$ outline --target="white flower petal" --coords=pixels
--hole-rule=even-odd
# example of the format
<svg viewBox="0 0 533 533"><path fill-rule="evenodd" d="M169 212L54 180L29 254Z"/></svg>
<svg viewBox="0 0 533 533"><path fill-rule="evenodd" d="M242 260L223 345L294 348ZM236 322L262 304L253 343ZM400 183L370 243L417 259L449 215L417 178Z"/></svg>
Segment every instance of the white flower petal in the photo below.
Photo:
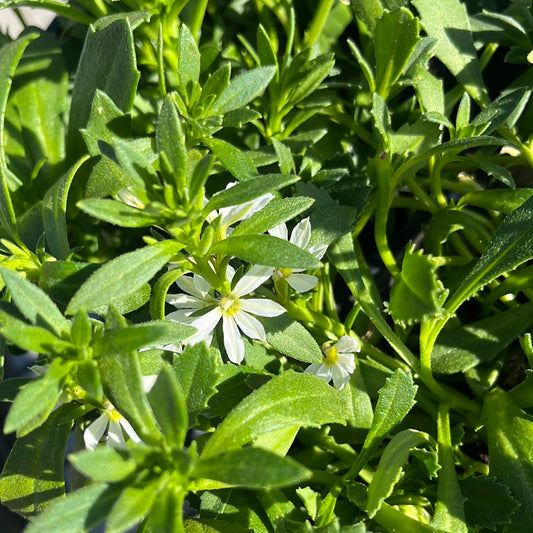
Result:
<svg viewBox="0 0 533 533"><path fill-rule="evenodd" d="M203 298L205 298L209 292L211 288L211 286L208 281L203 278L202 276L198 275L193 275L193 284L197 292L196 295L202 295Z"/></svg>
<svg viewBox="0 0 533 533"><path fill-rule="evenodd" d="M309 253L319 260L323 257L327 250L328 246L324 244L317 244L307 248L308 253Z"/></svg>
<svg viewBox="0 0 533 533"><path fill-rule="evenodd" d="M271 267L258 265L254 265L249 270L236 284L232 292L235 297L239 298L252 292L270 278L274 269Z"/></svg>
<svg viewBox="0 0 533 533"><path fill-rule="evenodd" d="M126 447L125 441L121 425L119 421L114 420L110 420L109 425L106 442L106 445L114 448L123 449Z"/></svg>
<svg viewBox="0 0 533 533"><path fill-rule="evenodd" d="M337 362L335 366L340 366L349 373L353 373L355 369L355 358L353 353L344 353L338 352L337 357L338 357Z"/></svg>
<svg viewBox="0 0 533 533"><path fill-rule="evenodd" d="M119 420L119 424L122 428L122 429L129 437L133 442L137 443L141 442L141 439L135 431L133 427L131 425L128 420L121 416Z"/></svg>
<svg viewBox="0 0 533 533"><path fill-rule="evenodd" d="M334 386L337 390L341 390L346 384L350 379L350 375L341 365L335 364L330 367L332 377Z"/></svg>
<svg viewBox="0 0 533 533"><path fill-rule="evenodd" d="M240 364L244 358L244 344L243 342L236 324L233 318L223 315L223 322L224 344L229 360L236 364Z"/></svg>
<svg viewBox="0 0 533 533"><path fill-rule="evenodd" d="M109 422L109 418L106 413L102 413L99 417L92 422L84 431L83 437L86 449L90 450L90 451L94 450L104 434L108 426Z"/></svg>
<svg viewBox="0 0 533 533"><path fill-rule="evenodd" d="M205 300L196 297L188 294L167 294L165 300L168 304L173 305L180 308L193 309L198 309L204 307L206 304Z"/></svg>
<svg viewBox="0 0 533 533"><path fill-rule="evenodd" d="M298 292L301 293L308 291L316 287L318 283L318 279L312 275L296 273L292 273L286 280L291 287Z"/></svg>
<svg viewBox="0 0 533 533"><path fill-rule="evenodd" d="M309 243L311 236L311 226L309 216L297 224L294 228L291 234L290 241L293 244L305 250Z"/></svg>
<svg viewBox="0 0 533 533"><path fill-rule="evenodd" d="M342 336L339 340L335 345L335 347L338 352L349 353L359 352L361 348L360 344L357 340L352 337L346 336Z"/></svg>
<svg viewBox="0 0 533 533"><path fill-rule="evenodd" d="M268 233L273 236L277 237L284 240L288 240L288 232L286 224L283 223L269 230L268 229Z"/></svg>
<svg viewBox="0 0 533 533"><path fill-rule="evenodd" d="M239 300L240 309L247 312L258 316L273 317L283 314L286 310L283 306L269 299L251 298Z"/></svg>
<svg viewBox="0 0 533 533"><path fill-rule="evenodd" d="M244 334L250 338L259 340L266 341L266 336L264 328L262 324L255 318L247 313L243 311L238 311L233 317L238 326Z"/></svg>
<svg viewBox="0 0 533 533"><path fill-rule="evenodd" d="M165 319L171 321L189 325L195 319L190 317L190 316L194 310L192 309L184 309L180 310L174 311L166 315Z"/></svg>
<svg viewBox="0 0 533 533"><path fill-rule="evenodd" d="M182 275L175 282L178 287L183 291L191 295L199 296L201 299L201 295L197 294L197 292L193 282L193 275Z"/></svg>
<svg viewBox="0 0 533 533"><path fill-rule="evenodd" d="M216 307L207 313L194 319L190 324L198 329L196 333L186 339L185 343L192 345L196 344L207 339L218 323L222 315L220 308Z"/></svg>
<svg viewBox="0 0 533 533"><path fill-rule="evenodd" d="M304 373L310 373L321 379L322 379L328 382L331 380L331 370L328 365L321 363L323 364L311 364L305 369Z"/></svg>

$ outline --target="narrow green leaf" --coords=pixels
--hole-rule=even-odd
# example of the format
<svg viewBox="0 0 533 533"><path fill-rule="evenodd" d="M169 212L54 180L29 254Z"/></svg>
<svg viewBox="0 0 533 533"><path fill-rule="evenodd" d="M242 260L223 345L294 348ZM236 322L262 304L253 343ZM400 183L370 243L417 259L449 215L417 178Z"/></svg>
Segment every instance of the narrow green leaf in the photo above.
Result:
<svg viewBox="0 0 533 533"><path fill-rule="evenodd" d="M280 238L268 235L239 235L241 236L230 237L214 244L211 248L209 253L236 257L250 263L281 268L290 268L315 269L320 267L320 263L314 256L290 242Z"/></svg>
<svg viewBox="0 0 533 533"><path fill-rule="evenodd" d="M164 154L161 167L166 182L176 187L180 194L186 194L186 187L185 180L187 156L185 142L185 137L181 126L181 122L175 105L171 97L167 96L164 100L159 114L156 132L157 148L158 152ZM180 76L184 75L181 66L178 71ZM181 36L186 27L182 26ZM189 33L190 38L194 41Z"/></svg>
<svg viewBox="0 0 533 533"><path fill-rule="evenodd" d="M262 93L268 85L276 72L276 66L264 66L258 68L249 70L232 79L230 83L221 93L209 110L209 116L220 115L245 106Z"/></svg>
<svg viewBox="0 0 533 533"><path fill-rule="evenodd" d="M272 199L264 208L245 219L236 227L232 234L234 236L257 233L263 233L293 218L302 213L312 206L315 201L311 198L299 196L280 199Z"/></svg>
<svg viewBox="0 0 533 533"><path fill-rule="evenodd" d="M375 33L376 81L376 87L375 91L385 99L388 97L390 90L399 78L412 53L419 39L418 20L407 9L402 8L392 11L385 11L380 19L376 21Z"/></svg>
<svg viewBox="0 0 533 533"><path fill-rule="evenodd" d="M179 249L179 245L174 241L167 240L122 255L110 261L96 271L87 281L83 283L69 303L66 314L74 314L82 308L88 311L103 307L122 300L125 295L130 295L140 288L156 274Z"/></svg>
<svg viewBox="0 0 533 533"><path fill-rule="evenodd" d="M267 174L248 179L215 194L207 204L204 209L204 213L210 213L211 211L225 207L240 205L253 200L267 193L276 191L293 183L299 180L298 176L283 174Z"/></svg>
<svg viewBox="0 0 533 533"><path fill-rule="evenodd" d="M372 108L371 112L374 119L374 125L381 139L380 145L381 151L390 152L392 143L391 137L392 130L390 114L385 99L379 94L375 92L372 96Z"/></svg>
<svg viewBox="0 0 533 533"><path fill-rule="evenodd" d="M517 338L528 330L533 322L533 302L528 302L516 308L501 312L489 317L469 324L463 327L452 327L441 332L431 353L431 369L436 374L452 374L456 372L463 372L480 364L490 362Z"/></svg>
<svg viewBox="0 0 533 533"><path fill-rule="evenodd" d="M358 63L360 68L364 75L368 85L369 91L374 94L376 85L375 81L374 70L370 64L361 52L357 46L352 40L348 40L348 44L351 52L354 57Z"/></svg>
<svg viewBox="0 0 533 533"><path fill-rule="evenodd" d="M134 486L127 486L119 495L106 521L106 533L122 533L128 530L133 526L139 523L147 514L151 508L157 495L156 482L153 482L140 487Z"/></svg>
<svg viewBox="0 0 533 533"><path fill-rule="evenodd" d="M259 448L244 448L223 453L213 456L199 459L194 467L193 473L194 477L211 479L235 486L260 489L270 489L276 487L289 486L301 482L310 476L310 471L292 459L283 457Z"/></svg>
<svg viewBox="0 0 533 533"><path fill-rule="evenodd" d="M195 328L174 322L168 321L152 321L147 323L133 324L126 328L113 329L105 332L103 336L97 339L93 346L93 351L95 356L99 356L109 353L109 354L133 351L160 346L168 344L177 344L181 341L190 336L195 332Z"/></svg>
<svg viewBox="0 0 533 533"><path fill-rule="evenodd" d="M407 249L403 259L401 272L395 281L390 295L389 310L395 322L403 326L419 322L427 318L441 317L443 313L441 306L442 295L445 290L436 275L437 265L431 257L415 251L413 245Z"/></svg>
<svg viewBox="0 0 533 533"><path fill-rule="evenodd" d="M291 319L284 315L263 320L266 333L267 342L275 349L281 353L297 360L309 363L321 363L323 358L321 350L314 338L304 326L298 322Z"/></svg>
<svg viewBox="0 0 533 533"><path fill-rule="evenodd" d="M188 346L181 355L175 357L173 361L174 370L179 381L185 397L190 425L195 423L197 416L207 409L208 401L215 393L219 375L217 367L218 360L213 351L210 351L204 343L200 343L193 346Z"/></svg>
<svg viewBox="0 0 533 533"><path fill-rule="evenodd" d="M350 3L351 7L355 14L356 18L360 20L366 27L367 31L371 33L374 32L377 20L382 16L384 9L381 0L351 0Z"/></svg>
<svg viewBox="0 0 533 533"><path fill-rule="evenodd" d="M4 425L4 433L16 431L19 438L28 434L43 424L54 408L63 390L66 376L71 367L59 360L55 360L44 375L29 382L21 388L10 409Z"/></svg>
<svg viewBox="0 0 533 533"><path fill-rule="evenodd" d="M121 491L121 485L108 485L96 483L89 485L70 494L65 498L59 498L53 501L26 529L26 533L71 533L87 533L106 519Z"/></svg>
<svg viewBox="0 0 533 533"><path fill-rule="evenodd" d="M500 275L516 268L521 264L533 257L533 236L530 223L533 216L533 198L530 198L504 220L497 229L483 254L465 278L459 287L446 303L446 309L453 312L466 300L488 283Z"/></svg>
<svg viewBox="0 0 533 533"><path fill-rule="evenodd" d="M130 24L127 20L121 19L113 22L101 30L96 30L93 26L89 28L82 53L80 59L73 89L68 125L68 145L75 158L83 150L82 141L79 130L87 125L91 110L92 103L97 89L104 91L123 112L131 111L139 77L139 73L136 68L134 41ZM100 58L96 62L94 58Z"/></svg>
<svg viewBox="0 0 533 533"><path fill-rule="evenodd" d="M99 446L91 451L81 451L77 453L69 455L69 460L75 468L87 477L96 482L115 482L123 480L135 472L137 465L134 459L130 457L124 452L108 446Z"/></svg>
<svg viewBox="0 0 533 533"><path fill-rule="evenodd" d="M504 214L509 214L518 208L533 195L533 188L521 188L517 189L496 189L480 191L475 191L469 192L462 196L458 203L458 208L466 205L470 205L500 212Z"/></svg>
<svg viewBox="0 0 533 533"><path fill-rule="evenodd" d="M435 54L463 86L479 105L488 103L488 97L485 89L480 66L475 49L468 16L465 5L458 0L443 0L436 2L429 0L413 0L413 4L420 15L421 24L428 35L438 39Z"/></svg>
<svg viewBox="0 0 533 533"><path fill-rule="evenodd" d="M66 258L70 252L70 247L68 242L66 212L69 190L73 180L77 172L83 163L87 160L88 156L85 156L73 165L44 195L42 206L42 218L45 231L47 244L51 254L58 259L62 260Z"/></svg>
<svg viewBox="0 0 533 533"><path fill-rule="evenodd" d="M155 383L147 396L155 417L168 444L174 448L182 448L188 426L187 413L184 393L176 376L170 367L166 365L161 370Z"/></svg>
<svg viewBox="0 0 533 533"><path fill-rule="evenodd" d="M0 402L8 402L12 403L23 386L27 384L32 378L3 378L0 382Z"/></svg>
<svg viewBox="0 0 533 533"><path fill-rule="evenodd" d="M411 449L422 444L428 443L430 440L429 434L409 429L400 432L393 437L387 445L381 455L377 469L368 487L368 496L366 504L366 511L371 519L373 518L385 499L391 494L401 475L403 467L407 463Z"/></svg>
<svg viewBox="0 0 533 533"><path fill-rule="evenodd" d="M122 202L109 199L93 198L87 198L77 202L76 206L86 213L96 218L118 226L132 228L148 227L157 225L159 219L151 215L140 209L132 207Z"/></svg>
<svg viewBox="0 0 533 533"><path fill-rule="evenodd" d="M283 173L295 173L295 164L290 149L281 142L274 138L272 138L272 144L276 153L280 170Z"/></svg>
<svg viewBox="0 0 533 533"><path fill-rule="evenodd" d="M18 237L15 214L8 185L7 167L5 155L4 134L4 120L9 92L10 92L13 77L18 63L24 51L31 41L39 35L35 33L31 33L11 43L4 45L0 50L0 164L0 224L12 240L17 241Z"/></svg>
<svg viewBox="0 0 533 533"><path fill-rule="evenodd" d="M100 371L105 393L115 407L132 425L139 436L149 444L154 444L160 441L160 432L155 422L154 416L143 388L139 362L137 353L132 351L112 354L104 353L99 361Z"/></svg>
<svg viewBox="0 0 533 533"><path fill-rule="evenodd" d="M17 439L4 466L0 480L0 499L2 503L13 511L27 517L33 516L40 512L51 500L64 494L64 456L68 438L73 424L73 410L71 406L62 406L53 412L44 424L30 433ZM55 527L47 531L56 531Z"/></svg>
<svg viewBox="0 0 533 533"><path fill-rule="evenodd" d="M188 94L190 83L199 81L200 71L200 53L197 45L188 27L182 23L179 34L178 59L178 73L180 85L183 94Z"/></svg>
<svg viewBox="0 0 533 533"><path fill-rule="evenodd" d="M204 107L204 115L209 116L209 110L212 104L216 99L226 88L230 84L231 69L230 62L224 64L212 74L208 78L202 89L200 104Z"/></svg>
<svg viewBox="0 0 533 533"><path fill-rule="evenodd" d="M258 174L257 169L253 162L247 153L241 151L234 146L227 142L219 139L210 138L202 141L221 162L228 171L236 178L240 181L244 181L249 179Z"/></svg>
<svg viewBox="0 0 533 533"><path fill-rule="evenodd" d="M339 393L325 382L312 375L287 371L273 379L249 395L230 412L212 435L203 450L201 457L204 459L239 447L254 440L259 435L282 427L298 425L318 427L326 423L344 423L346 406Z"/></svg>
<svg viewBox="0 0 533 533"><path fill-rule="evenodd" d="M485 425L487 431L490 460L489 473L511 489L513 497L517 499L521 506L514 514L510 524L505 527L509 533L518 533L528 530L533 510L533 419L515 404L510 395L499 389L495 389L486 395L482 415L481 423Z"/></svg>
<svg viewBox="0 0 533 533"><path fill-rule="evenodd" d="M51 330L58 336L62 336L70 333L70 323L59 310L55 304L44 291L21 276L6 268L2 268L0 271L5 283L11 294L12 300L21 312L32 324L44 327Z"/></svg>

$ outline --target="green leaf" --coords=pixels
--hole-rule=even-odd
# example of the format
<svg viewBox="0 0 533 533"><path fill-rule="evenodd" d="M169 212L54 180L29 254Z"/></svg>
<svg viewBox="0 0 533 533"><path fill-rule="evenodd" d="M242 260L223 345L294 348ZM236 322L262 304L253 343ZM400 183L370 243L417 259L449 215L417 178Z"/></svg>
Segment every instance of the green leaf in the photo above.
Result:
<svg viewBox="0 0 533 533"><path fill-rule="evenodd" d="M463 372L480 364L490 362L517 338L528 330L533 322L533 302L528 302L516 308L501 312L463 327L453 327L443 330L437 339L431 355L431 369L436 374L451 374L457 372Z"/></svg>
<svg viewBox="0 0 533 533"><path fill-rule="evenodd" d="M368 488L368 496L366 504L366 511L370 518L373 518L385 499L391 494L395 486L399 480L404 466L407 462L412 448L430 442L429 434L409 429L400 432L393 437L382 452L378 466Z"/></svg>
<svg viewBox="0 0 533 533"><path fill-rule="evenodd" d="M186 400L187 410L190 425L194 424L198 415L206 410L209 399L215 394L216 390L215 386L219 376L217 368L217 364L218 360L213 351L210 351L204 343L200 343L193 346L187 346L181 355L175 357L173 361L174 370L179 381Z"/></svg>
<svg viewBox="0 0 533 533"><path fill-rule="evenodd" d="M239 150L234 146L227 142L219 139L209 138L211 139L203 139L203 144L208 147L213 154L217 157L228 171L236 178L240 181L248 180L258 174L257 169L253 162L247 153ZM231 190L231 188L225 190Z"/></svg>
<svg viewBox="0 0 533 533"><path fill-rule="evenodd" d="M200 102L200 103L209 115L209 108L212 103L224 90L230 84L231 68L230 62L224 64L208 77L207 81L203 87Z"/></svg>
<svg viewBox="0 0 533 533"><path fill-rule="evenodd" d="M493 389L485 398L481 422L486 427L490 459L489 473L511 489L513 497L517 499L521 506L514 514L510 523L505 529L510 533L519 533L528 529L533 508L533 419L518 407L507 393L499 389Z"/></svg>
<svg viewBox="0 0 533 533"><path fill-rule="evenodd" d="M100 89L96 89L94 96L88 121L86 127L81 129L80 131L88 151L91 156L97 156L102 152L100 147L102 142L110 144L116 136L127 137L131 134L131 119L125 115L108 95Z"/></svg>
<svg viewBox="0 0 533 533"><path fill-rule="evenodd" d="M3 228L8 234L12 240L17 241L18 237L15 214L8 185L7 165L6 164L4 138L4 119L8 97L16 67L24 51L30 42L39 35L35 33L31 33L11 43L4 45L0 50L0 159L0 223Z"/></svg>
<svg viewBox="0 0 533 533"><path fill-rule="evenodd" d="M509 523L513 514L520 505L512 495L508 487L499 482L496 478L484 476L470 476L459 481L460 488L462 493L466 498L464 506L465 516L470 527L474 527L487 528L493 530L497 530L497 526L501 524Z"/></svg>
<svg viewBox="0 0 533 533"><path fill-rule="evenodd" d="M50 253L56 258L62 260L66 258L70 252L70 247L68 242L66 213L68 196L70 187L75 176L80 167L88 158L84 157L77 162L45 193L42 204L42 219L46 236L46 240Z"/></svg>
<svg viewBox="0 0 533 533"><path fill-rule="evenodd" d="M371 457L373 453L390 431L402 421L409 412L415 403L415 397L418 386L414 385L412 376L399 368L387 379L385 384L379 392L379 398L374 413L372 424L364 442L362 449L348 473L350 478L358 474Z"/></svg>
<svg viewBox="0 0 533 533"><path fill-rule="evenodd" d="M530 222L533 216L533 198L530 198L504 220L497 229L483 254L445 305L446 309L453 312L466 300L488 283L503 274L516 268L521 264L533 257L533 236Z"/></svg>
<svg viewBox="0 0 533 533"><path fill-rule="evenodd" d="M89 311L107 306L123 300L125 296L133 294L155 275L179 249L179 245L175 241L167 240L126 253L111 260L101 267L85 282L81 286L71 300L67 308L67 314L74 314L81 309Z"/></svg>
<svg viewBox="0 0 533 533"><path fill-rule="evenodd" d="M123 352L118 354L103 354L99 361L101 377L105 393L115 407L132 425L139 436L148 444L154 444L160 442L160 432L156 425L153 413L143 388L137 352Z"/></svg>
<svg viewBox="0 0 533 533"><path fill-rule="evenodd" d="M429 256L423 255L422 251L415 251L414 246L410 246L406 251L403 259L401 273L396 279L392 288L390 296L389 310L395 322L403 326L419 322L427 318L441 317L443 313L441 302L444 289L436 274L437 266L435 261Z"/></svg>
<svg viewBox="0 0 533 533"><path fill-rule="evenodd" d="M323 358L321 350L314 338L303 325L287 316L282 315L280 316L262 320L265 328L267 342L275 349L281 353L297 360L309 363L321 363Z"/></svg>
<svg viewBox="0 0 533 533"><path fill-rule="evenodd" d="M350 3L351 7L355 14L356 18L360 20L366 27L368 32L373 33L376 25L376 21L382 16L384 9L381 0L351 0Z"/></svg>
<svg viewBox="0 0 533 533"><path fill-rule="evenodd" d="M27 161L33 163L45 161L39 172L40 177L50 178L61 173L65 152L65 123L64 116L68 111L68 73L62 51L55 36L42 32L36 41L28 47L19 64L10 97L10 104L16 107L19 121L18 125L23 135Z"/></svg>
<svg viewBox="0 0 533 533"><path fill-rule="evenodd" d="M488 104L488 99L475 49L468 16L465 5L458 0L443 0L436 2L429 0L413 0L412 3L420 15L421 25L429 36L436 38L438 42L435 52L436 57L444 64L474 99L479 104Z"/></svg>
<svg viewBox="0 0 533 533"><path fill-rule="evenodd" d="M0 272L5 283L11 294L12 300L21 312L32 324L44 327L51 330L58 336L68 335L71 328L70 323L63 315L52 300L38 287L14 272L6 268L1 268Z"/></svg>
<svg viewBox="0 0 533 533"><path fill-rule="evenodd" d="M243 107L249 103L263 92L277 71L275 66L264 66L258 68L252 69L245 72L232 79L230 83L222 92L205 114L207 116L212 116L224 114L230 111Z"/></svg>
<svg viewBox="0 0 533 533"><path fill-rule="evenodd" d="M179 381L175 374L169 366L165 365L161 370L155 383L147 396L155 417L168 444L174 448L181 448L184 442L188 424L185 397Z"/></svg>
<svg viewBox="0 0 533 533"><path fill-rule="evenodd" d="M287 371L273 379L249 395L230 412L212 435L203 450L201 457L204 459L239 447L254 440L259 435L282 427L298 425L318 427L326 423L344 423L346 406L337 391L325 382L312 375Z"/></svg>
<svg viewBox="0 0 533 533"><path fill-rule="evenodd" d="M200 478L205 478L222 482L229 485L260 489L270 489L276 487L289 486L301 482L310 476L310 471L292 459L283 457L259 448L245 448L237 450L230 451L206 458L199 458L194 467L193 476Z"/></svg>
<svg viewBox="0 0 533 533"><path fill-rule="evenodd" d="M295 165L293 157L291 152L289 148L275 138L272 138L272 143L277 157L280 170L283 173L295 173Z"/></svg>
<svg viewBox="0 0 533 533"><path fill-rule="evenodd" d="M64 494L64 456L68 438L73 424L72 406L62 406L53 412L44 424L30 433L17 439L4 466L0 480L0 501L13 511L27 517L33 516L41 511L51 500ZM57 531L55 528L47 531Z"/></svg>
<svg viewBox="0 0 533 533"><path fill-rule="evenodd" d="M392 140L391 136L392 134L391 118L385 99L377 93L373 93L372 98L372 108L371 113L374 119L374 126L376 129L381 141L379 145L381 150L387 152L391 152Z"/></svg>
<svg viewBox="0 0 533 533"><path fill-rule="evenodd" d="M111 511L106 520L106 533L123 533L141 521L147 514L151 508L157 495L156 485L157 481L139 487L137 486L128 486L119 495Z"/></svg>
<svg viewBox="0 0 533 533"><path fill-rule="evenodd" d="M57 498L26 528L26 533L70 533L87 533L105 520L121 491L121 485L108 485L97 483L89 485L70 494L65 498Z"/></svg>
<svg viewBox="0 0 533 533"><path fill-rule="evenodd" d="M83 150L79 130L87 125L90 115L92 103L98 88L108 95L118 108L125 112L131 110L139 78L139 73L136 68L133 34L128 20L121 19L113 22L101 30L96 30L94 26L89 27L74 83L68 125L68 145L75 157Z"/></svg>
<svg viewBox="0 0 533 533"><path fill-rule="evenodd" d="M150 227L158 224L159 218L149 214L143 210L133 207L116 200L96 198L87 198L77 202L76 206L86 213L96 218L118 226L131 228Z"/></svg>
<svg viewBox="0 0 533 533"><path fill-rule="evenodd" d="M280 199L272 199L264 208L245 219L236 227L231 236L245 235L246 234L263 233L295 217L308 209L315 201L311 198L299 196Z"/></svg>
<svg viewBox="0 0 533 533"><path fill-rule="evenodd" d="M188 27L182 23L179 34L178 59L178 73L180 88L183 94L188 94L188 90L191 83L199 81L200 71L200 53L197 45Z"/></svg>
<svg viewBox="0 0 533 533"><path fill-rule="evenodd" d="M500 212L504 214L509 214L520 207L528 199L533 196L533 188L521 188L517 189L504 189L477 191L468 192L462 196L458 203L458 208L466 205L470 205Z"/></svg>
<svg viewBox="0 0 533 533"><path fill-rule="evenodd" d="M375 39L376 73L376 87L375 91L386 100L391 89L398 80L414 49L419 39L418 20L407 9L401 8L393 11L385 11L382 16L376 23L374 39Z"/></svg>
<svg viewBox="0 0 533 533"><path fill-rule="evenodd" d="M158 152L162 154L161 163L161 169L166 182L176 187L181 195L186 194L186 185L185 180L187 156L185 142L185 136L182 129L180 119L175 105L171 97L167 96L163 101L158 118L156 133L157 147ZM181 68L178 71L180 76L185 75ZM181 35L186 27L182 25ZM194 41L189 33L190 38Z"/></svg>
<svg viewBox="0 0 533 533"><path fill-rule="evenodd" d="M371 93L374 93L376 85L375 80L374 70L370 64L361 52L357 45L353 41L349 39L347 42L351 52L354 57L358 63L365 78L369 89Z"/></svg>
<svg viewBox="0 0 533 533"><path fill-rule="evenodd" d="M70 365L64 363L60 360L55 360L44 375L32 380L22 387L10 409L4 425L4 433L16 431L18 437L23 437L42 425L53 410L63 390L66 376L70 370Z"/></svg>
<svg viewBox="0 0 533 533"><path fill-rule="evenodd" d="M119 328L106 331L103 336L97 339L93 346L93 351L95 356L133 351L160 346L173 343L178 343L191 335L196 331L193 327L169 321L152 321L147 323L133 324L126 328Z"/></svg>
<svg viewBox="0 0 533 533"><path fill-rule="evenodd" d="M276 191L293 183L298 181L298 177L293 175L279 174L267 174L248 179L214 194L210 201L205 205L204 212L209 213L214 210L243 204L253 200L265 194Z"/></svg>
<svg viewBox="0 0 533 533"><path fill-rule="evenodd" d="M311 254L286 240L269 235L239 235L241 236L230 237L214 244L210 249L209 253L236 257L250 263L281 268L290 268L315 269L320 267L320 262Z"/></svg>
<svg viewBox="0 0 533 533"><path fill-rule="evenodd" d="M94 481L101 482L115 482L123 480L135 472L137 465L134 459L130 457L127 453L108 446L99 446L91 451L81 451L77 453L69 455L69 460L76 469L87 477Z"/></svg>

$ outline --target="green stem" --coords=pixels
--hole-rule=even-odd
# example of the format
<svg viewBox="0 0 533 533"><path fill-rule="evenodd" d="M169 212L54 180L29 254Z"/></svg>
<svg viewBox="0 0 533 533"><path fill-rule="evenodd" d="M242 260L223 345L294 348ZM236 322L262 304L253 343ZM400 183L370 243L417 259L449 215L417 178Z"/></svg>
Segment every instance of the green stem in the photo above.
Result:
<svg viewBox="0 0 533 533"><path fill-rule="evenodd" d="M321 0L315 12L315 14L310 26L304 38L304 48L311 48L315 43L319 37L326 23L330 11L333 5L335 0Z"/></svg>
<svg viewBox="0 0 533 533"><path fill-rule="evenodd" d="M201 29L208 3L208 0L198 0L194 6L192 10L192 14L189 23L189 30L198 44L201 34Z"/></svg>

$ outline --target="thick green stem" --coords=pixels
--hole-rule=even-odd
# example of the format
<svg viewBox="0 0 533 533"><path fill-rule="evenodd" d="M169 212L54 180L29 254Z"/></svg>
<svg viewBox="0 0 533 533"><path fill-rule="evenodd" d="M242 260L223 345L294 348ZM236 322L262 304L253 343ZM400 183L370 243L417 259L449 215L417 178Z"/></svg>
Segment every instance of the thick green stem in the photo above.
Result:
<svg viewBox="0 0 533 533"><path fill-rule="evenodd" d="M325 25L327 18L335 0L320 0L313 19L304 39L304 48L311 48L315 43L319 37Z"/></svg>

